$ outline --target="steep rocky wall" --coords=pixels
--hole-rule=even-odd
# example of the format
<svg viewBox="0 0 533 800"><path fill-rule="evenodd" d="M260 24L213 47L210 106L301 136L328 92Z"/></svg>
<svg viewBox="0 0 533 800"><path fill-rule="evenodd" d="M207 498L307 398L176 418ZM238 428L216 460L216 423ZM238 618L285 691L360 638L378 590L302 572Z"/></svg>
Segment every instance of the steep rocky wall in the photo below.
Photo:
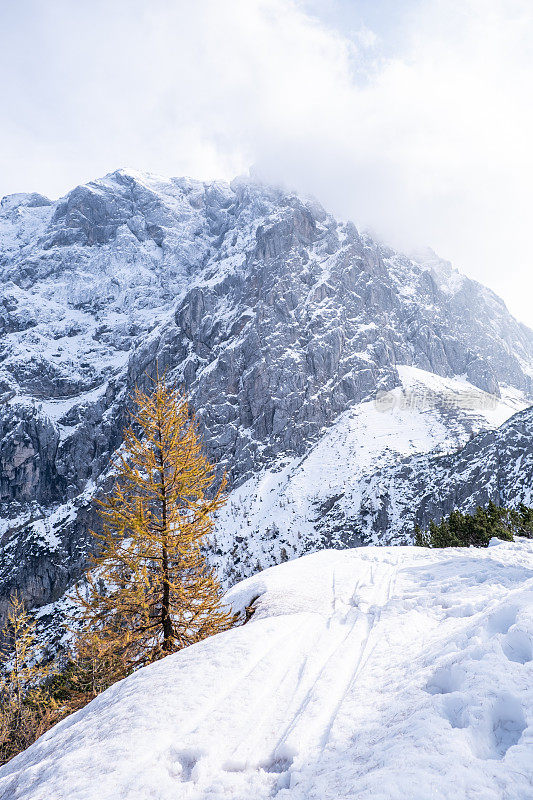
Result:
<svg viewBox="0 0 533 800"><path fill-rule="evenodd" d="M233 486L284 454L303 455L340 413L357 403L398 384L397 364L411 364L443 376L466 375L472 384L497 395L502 383L531 394L530 366L533 362L533 334L515 321L491 291L459 275L441 261L425 267L359 233L353 224L338 222L315 203L276 188L239 179L230 186L118 172L76 189L55 204L31 194L4 199L0 208L0 272L3 281L0 310L0 488L3 558L0 597L17 585L31 602L42 604L56 596L82 567L87 551L87 530L94 513L86 510L89 496L106 480L106 471L127 420L128 396L136 383L144 385L157 368L188 391L201 419L209 453L229 470ZM376 526L384 531L388 518L383 511ZM346 542L352 535L346 522ZM68 520L59 520L66 507Z"/></svg>

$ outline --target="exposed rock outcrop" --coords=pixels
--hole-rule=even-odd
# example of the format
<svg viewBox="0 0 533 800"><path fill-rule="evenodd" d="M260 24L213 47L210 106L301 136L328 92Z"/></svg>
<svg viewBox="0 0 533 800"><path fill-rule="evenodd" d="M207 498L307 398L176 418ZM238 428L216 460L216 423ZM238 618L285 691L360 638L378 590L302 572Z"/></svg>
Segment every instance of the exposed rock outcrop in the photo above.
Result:
<svg viewBox="0 0 533 800"><path fill-rule="evenodd" d="M0 595L5 597L16 584L31 602L42 604L57 596L82 567L87 553L87 528L94 522L88 499L104 477L127 417L128 397L135 383L144 384L157 367L187 389L203 423L209 452L229 470L235 487L256 471L287 455L302 457L341 413L360 402L399 385L398 364L411 365L441 376L467 376L471 384L497 396L503 384L532 395L533 333L515 321L492 292L453 271L445 262L419 263L360 234L352 223L339 223L315 203L282 190L239 179L229 185L117 172L78 188L55 203L35 194L4 197L0 212L0 332L0 494L4 551ZM353 542L353 531L346 528L346 542Z"/></svg>

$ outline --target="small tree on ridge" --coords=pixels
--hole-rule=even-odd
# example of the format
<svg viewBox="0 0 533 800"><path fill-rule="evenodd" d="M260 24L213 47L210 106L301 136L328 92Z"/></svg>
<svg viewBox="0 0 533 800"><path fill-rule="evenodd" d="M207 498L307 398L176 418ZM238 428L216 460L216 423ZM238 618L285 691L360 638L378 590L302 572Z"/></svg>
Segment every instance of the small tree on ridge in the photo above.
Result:
<svg viewBox="0 0 533 800"><path fill-rule="evenodd" d="M93 559L94 570L88 576L88 592L77 596L86 637L99 636L99 650L113 654L112 663L119 654L123 674L231 626L234 616L222 605L220 588L213 571L207 564L202 548L213 526L213 513L224 504L225 477L215 489L215 469L203 453L196 422L183 395L166 387L164 381L158 377L150 394L135 389L136 412L132 417L140 436L130 427L124 432L124 447L116 463L116 483L109 497L99 503L99 512L103 522L103 533L94 533L100 544L99 552ZM84 637L82 632L80 640L82 650Z"/></svg>

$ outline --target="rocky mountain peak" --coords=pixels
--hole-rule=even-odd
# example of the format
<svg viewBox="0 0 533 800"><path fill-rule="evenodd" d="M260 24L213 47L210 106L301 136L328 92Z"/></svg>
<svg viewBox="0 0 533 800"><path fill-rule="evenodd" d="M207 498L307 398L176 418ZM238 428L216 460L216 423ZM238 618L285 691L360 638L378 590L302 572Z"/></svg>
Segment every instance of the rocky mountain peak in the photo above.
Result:
<svg viewBox="0 0 533 800"><path fill-rule="evenodd" d="M0 495L5 553L1 593L18 583L33 602L42 603L59 596L86 558L88 525L95 524L89 498L106 483L108 461L120 443L132 386L143 383L156 366L188 391L201 419L210 454L229 470L235 491L263 470L276 469L287 459L306 458L343 415L402 385L401 366L448 380L466 381L473 391L496 398L511 413L506 397L513 391L523 405L532 394L533 332L518 323L492 293L431 256L416 261L359 233L354 223L339 222L315 201L250 179L204 182L120 170L78 187L54 203L33 194L4 199L0 208L0 331ZM465 415L457 425L444 414L433 443L448 441L451 429L460 438L492 425L484 415Z"/></svg>

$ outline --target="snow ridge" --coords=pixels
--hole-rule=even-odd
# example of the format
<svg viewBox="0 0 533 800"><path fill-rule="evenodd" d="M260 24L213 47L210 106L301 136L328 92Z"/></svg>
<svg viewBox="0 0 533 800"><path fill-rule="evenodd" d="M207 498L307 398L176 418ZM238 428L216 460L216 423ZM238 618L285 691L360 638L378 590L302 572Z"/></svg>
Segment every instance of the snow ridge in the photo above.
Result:
<svg viewBox="0 0 533 800"><path fill-rule="evenodd" d="M110 688L88 706L62 722L0 770L0 796L29 800L128 800L156 795L160 800L181 797L191 800L269 798L358 800L447 800L454 795L469 800L528 800L533 779L530 754L533 737L533 544L523 540L480 549L434 550L410 547L371 547L342 551L324 551L267 570L235 586L226 597L238 611L253 601L255 612L249 624L209 639L154 664Z"/></svg>

